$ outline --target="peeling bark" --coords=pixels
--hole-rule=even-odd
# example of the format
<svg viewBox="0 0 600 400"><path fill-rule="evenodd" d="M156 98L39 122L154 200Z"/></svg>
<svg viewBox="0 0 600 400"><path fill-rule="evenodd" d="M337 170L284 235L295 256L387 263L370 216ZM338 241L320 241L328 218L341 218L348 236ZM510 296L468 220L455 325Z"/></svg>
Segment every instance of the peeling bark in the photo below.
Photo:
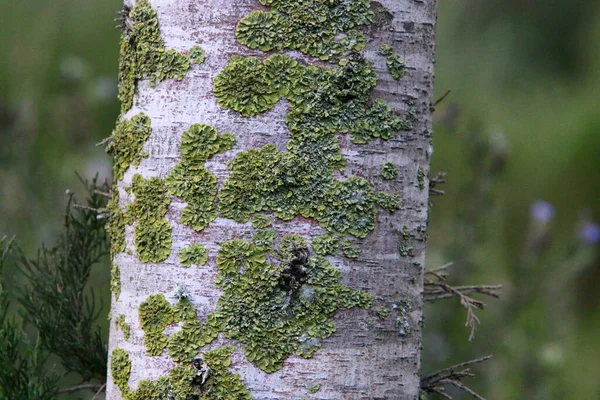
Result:
<svg viewBox="0 0 600 400"><path fill-rule="evenodd" d="M371 97L384 100L398 116L410 116L413 128L387 140L375 139L366 144L352 144L348 134L337 134L343 155L348 162L344 170L335 172L335 179L344 180L352 176L365 177L376 191L402 194L402 208L397 212L379 211L375 228L363 239L351 240L362 249L358 258L350 259L341 253L327 258L343 274L341 283L353 289L365 291L373 297L373 309L344 309L335 313L336 333L322 341L322 346L309 360L293 355L286 359L283 368L271 373L264 372L248 361L239 342L220 335L215 341L200 350L200 354L227 345L236 346L229 371L238 373L254 399L417 399L419 395L421 343L423 270L427 224L429 157L431 153L431 126L436 0L381 0L370 5L376 16L368 30L364 58L373 62L379 79ZM166 47L186 54L193 46L202 46L207 60L199 65L193 63L182 81L166 79L151 87L149 80L138 80L133 106L123 117L129 118L142 112L150 118L152 131L142 150L149 154L136 166L131 165L118 185L120 209L124 210L136 197L126 191L137 173L148 179L155 177L165 179L181 158L180 148L181 136L192 124L201 123L215 127L219 134L230 132L238 139L232 150L212 156L204 165L216 177L220 191L230 174L226 163L240 152L274 143L280 151L285 151L290 134L284 119L290 107L288 101L281 99L272 109L255 116L243 117L237 112L220 108L213 93L213 80L235 54L265 58L265 53L242 46L236 39L235 30L238 21L254 10L267 10L256 0L150 0L157 13L161 35ZM135 250L134 225L126 226L126 251L115 255L113 262L120 270L121 291L118 301L113 295L109 353L118 348L126 350L132 363L128 386L134 391L141 379L156 380L177 365L165 351L155 358L147 354L137 309L150 295L162 293L173 306L177 301L173 294L178 287L186 286L201 322L214 311L223 292L214 284L217 273L216 258L222 243L236 238L251 241L255 231L250 222L238 223L220 216L199 233L181 223L181 213L187 203L173 195L165 218L172 227L172 246L170 256L161 263L141 263ZM301 235L309 242L326 231L315 219L299 217L284 222L268 213L279 236L290 233ZM209 254L206 265L183 268L178 253L193 243L202 243ZM388 44L406 61L406 75L399 80L394 80L379 49L382 44ZM277 51L312 65L329 65L297 51ZM115 384L109 367L107 399L122 399L122 393ZM399 168L395 179L381 179L381 167L389 161ZM126 340L116 321L122 314L130 329L130 338ZM179 330L180 325L170 324L164 332L167 336Z"/></svg>

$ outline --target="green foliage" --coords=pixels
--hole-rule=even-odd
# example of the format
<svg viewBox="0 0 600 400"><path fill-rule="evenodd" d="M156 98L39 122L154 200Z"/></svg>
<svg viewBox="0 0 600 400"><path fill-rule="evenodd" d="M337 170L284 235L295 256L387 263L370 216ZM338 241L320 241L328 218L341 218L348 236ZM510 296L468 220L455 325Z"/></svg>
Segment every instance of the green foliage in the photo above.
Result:
<svg viewBox="0 0 600 400"><path fill-rule="evenodd" d="M47 369L46 362L48 355L39 339L32 343L27 334L22 323L9 316L11 305L8 295L2 287L2 280L0 280L0 366L0 399L5 400L34 400L54 400L58 392L58 383L59 377ZM0 240L0 277L2 275L5 263L13 247L14 242L3 237Z"/></svg>
<svg viewBox="0 0 600 400"><path fill-rule="evenodd" d="M330 318L335 311L341 308L370 307L371 297L362 291L354 291L340 284L341 273L321 256L310 257L307 263L307 277L297 291L288 291L284 284L282 266L267 264L264 250L260 250L256 245L237 239L223 243L217 259L218 272L216 285L225 292L219 299L215 313L210 317L207 325L216 324L216 329L223 332L226 337L242 342L247 359L266 372L277 371L289 355L296 353L304 357L310 357L320 346L320 339L328 337L335 332L335 324ZM288 235L283 238L279 252L282 263L291 262L292 250L307 245L298 235Z"/></svg>
<svg viewBox="0 0 600 400"><path fill-rule="evenodd" d="M208 257L206 249L202 244L198 243L194 243L186 248L181 250L179 254L179 259L182 264L187 267L194 265L205 265L208 260Z"/></svg>
<svg viewBox="0 0 600 400"><path fill-rule="evenodd" d="M19 296L19 301L27 313L27 318L39 332L40 344L45 350L58 356L67 372L73 372L79 374L84 382L93 379L104 380L107 362L106 345L96 321L101 311L97 306L94 293L88 294L86 288L92 267L109 254L109 243L103 221L95 211L106 207L106 198L97 193L107 191L107 185L99 186L95 180L87 184L88 196L86 207L77 207L72 193L69 199L62 233L58 237L56 245L52 248L42 247L36 258L28 259L22 254L20 258L20 268L28 282Z"/></svg>
<svg viewBox="0 0 600 400"><path fill-rule="evenodd" d="M367 38L356 28L370 24L373 16L370 7L370 2L366 0L351 0L347 1L337 0L326 1L310 0L260 0L263 5L272 7L271 11L253 11L239 22L236 31L238 40L244 45L251 48L265 51L289 49L298 50L302 52L324 60L340 57L348 53L363 50Z"/></svg>
<svg viewBox="0 0 600 400"><path fill-rule="evenodd" d="M398 174L398 170L397 166L393 163L389 161L385 163L384 163L381 168L381 174L384 180L391 180L397 178Z"/></svg>
<svg viewBox="0 0 600 400"><path fill-rule="evenodd" d="M204 63L206 58L204 50L199 46L195 46L190 49L188 56L190 61L196 64L200 64Z"/></svg>
<svg viewBox="0 0 600 400"><path fill-rule="evenodd" d="M155 11L148 0L139 0L126 17L130 23L125 24L125 31L121 39L119 77L119 98L122 104L122 112L126 112L132 107L135 90L135 85L138 80L149 78L152 86L165 79L171 79L182 80L190 66L188 58L182 54L172 49L166 49L160 36L158 20ZM198 51L193 52L197 59Z"/></svg>
<svg viewBox="0 0 600 400"><path fill-rule="evenodd" d="M216 177L205 168L203 163L215 154L231 149L235 143L235 136L226 133L219 136L215 128L202 124L194 124L183 134L181 146L182 159L169 174L166 179L167 186L172 194L183 199L188 203L182 212L181 220L183 224L191 227L199 232L209 225L217 216L215 201L217 193L217 184Z"/></svg>
<svg viewBox="0 0 600 400"><path fill-rule="evenodd" d="M168 221L163 218L171 201L164 181L155 177L147 180L137 173L133 178L131 189L135 197L135 201L129 204L124 216L127 224L132 224L137 221L135 229L135 243L139 260L145 263L163 261L170 255L172 242L171 235L172 228Z"/></svg>
<svg viewBox="0 0 600 400"><path fill-rule="evenodd" d="M319 255L323 256L332 255L336 255L338 251L339 245L339 238L326 234L315 237L312 242L312 246L315 252Z"/></svg>
<svg viewBox="0 0 600 400"><path fill-rule="evenodd" d="M393 47L387 44L382 44L380 48L379 54L386 57L386 62L388 70L392 76L393 79L398 80L405 76L406 72L405 70L406 64L403 58L399 55L395 53Z"/></svg>
<svg viewBox="0 0 600 400"><path fill-rule="evenodd" d="M114 178L115 182L119 180L123 179L124 174L131 165L138 166L142 158L146 158L148 155L142 152L143 145L149 137L151 132L151 122L149 117L141 112L130 119L122 119L117 122L117 126L113 131L106 149L107 153L114 158L113 164Z"/></svg>
<svg viewBox="0 0 600 400"><path fill-rule="evenodd" d="M152 356L159 356L167 345L167 337L163 333L164 329L169 325L174 322L174 314L173 309L163 294L155 294L148 297L145 301L141 303L138 310L140 326L145 333L144 340L148 354Z"/></svg>

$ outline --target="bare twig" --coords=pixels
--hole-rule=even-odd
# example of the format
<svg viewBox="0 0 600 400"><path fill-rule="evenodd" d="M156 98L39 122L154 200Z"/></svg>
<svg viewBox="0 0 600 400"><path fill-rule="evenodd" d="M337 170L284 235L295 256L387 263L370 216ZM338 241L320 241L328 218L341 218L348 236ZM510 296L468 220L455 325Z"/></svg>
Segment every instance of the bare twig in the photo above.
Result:
<svg viewBox="0 0 600 400"><path fill-rule="evenodd" d="M104 383L98 390L92 399L93 400L98 400L102 392L104 392L106 388L106 383Z"/></svg>
<svg viewBox="0 0 600 400"><path fill-rule="evenodd" d="M94 190L94 193L110 199L111 198L113 197L112 193L108 192L106 192L98 190Z"/></svg>
<svg viewBox="0 0 600 400"><path fill-rule="evenodd" d="M83 384L85 385L80 385L72 387L59 390L58 394L59 393L71 393L84 390L91 390L96 392L102 389L106 384L101 385L97 384Z"/></svg>
<svg viewBox="0 0 600 400"><path fill-rule="evenodd" d="M445 172L439 172L434 176L436 177L431 178L429 182L429 191L430 195L444 195L445 191L437 189L435 189L436 186L440 184L446 183L446 179L447 173Z"/></svg>
<svg viewBox="0 0 600 400"><path fill-rule="evenodd" d="M103 146L107 144L107 143L113 139L113 138L114 137L110 136L103 139L103 140L95 144L97 145L94 146Z"/></svg>
<svg viewBox="0 0 600 400"><path fill-rule="evenodd" d="M436 393L446 399L453 399L446 391L446 386L453 386L471 395L479 400L485 400L484 398L465 385L462 381L464 378L476 376L468 367L472 365L480 363L491 358L493 356L490 355L483 357L458 364L444 369L422 379L421 382L421 391L428 393Z"/></svg>
<svg viewBox="0 0 600 400"><path fill-rule="evenodd" d="M91 211L100 214L98 213L102 213L105 211L102 209L94 208L87 206L82 205L80 204L74 203L73 206L74 208Z"/></svg>
<svg viewBox="0 0 600 400"><path fill-rule="evenodd" d="M438 100L434 102L433 107L435 107L441 103L451 92L451 90L447 90Z"/></svg>
<svg viewBox="0 0 600 400"><path fill-rule="evenodd" d="M452 286L445 283L448 275L447 269L452 266L452 262L442 266L425 272L424 289L424 302L433 302L442 299L454 297L459 297L462 306L467 310L467 316L465 326L470 327L471 331L469 337L469 341L473 340L477 327L481 322L474 312L475 308L480 309L484 309L486 305L483 301L477 300L469 295L477 293L497 298L499 297L498 291L501 289L502 285L455 286L457 287Z"/></svg>

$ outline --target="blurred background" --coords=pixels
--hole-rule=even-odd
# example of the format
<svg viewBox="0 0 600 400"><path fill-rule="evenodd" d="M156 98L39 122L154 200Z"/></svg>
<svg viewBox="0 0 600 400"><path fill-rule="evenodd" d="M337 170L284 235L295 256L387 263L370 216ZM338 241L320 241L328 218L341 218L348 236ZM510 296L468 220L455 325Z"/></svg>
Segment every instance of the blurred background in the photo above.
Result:
<svg viewBox="0 0 600 400"><path fill-rule="evenodd" d="M466 383L488 399L600 399L600 200L600 3L593 0L510 0L487 2L476 0L441 0L439 5L436 97L452 91L436 108L432 175L439 171L447 172L447 183L435 187L446 194L432 198L427 264L430 269L453 261L449 282L456 285L503 284L502 299L483 299L489 306L477 314L482 321L472 342L464 325L466 312L454 298L426 307L424 374L491 353L495 358L474 368L479 376ZM109 135L119 113L116 84L119 33L112 22L121 0L55 0L0 1L0 235L16 236L25 251L33 254L42 242L53 243L66 202L65 189L86 194L74 172L90 178L99 173L101 178L110 178L111 161L96 144ZM108 264L92 270L92 281L108 305ZM8 269L5 277L10 284L12 273ZM450 391L457 399L469 397Z"/></svg>

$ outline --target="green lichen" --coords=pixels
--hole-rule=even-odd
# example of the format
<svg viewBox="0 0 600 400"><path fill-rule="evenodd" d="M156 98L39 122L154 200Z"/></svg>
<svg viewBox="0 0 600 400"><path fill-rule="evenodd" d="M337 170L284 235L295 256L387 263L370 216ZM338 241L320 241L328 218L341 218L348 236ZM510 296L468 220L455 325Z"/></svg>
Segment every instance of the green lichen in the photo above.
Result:
<svg viewBox="0 0 600 400"><path fill-rule="evenodd" d="M115 185L112 190L112 198L108 201L106 209L108 213L108 220L105 226L106 231L110 237L111 243L111 256L114 257L117 253L124 252L126 248L125 235L125 223L124 214L119 206L119 193L118 189Z"/></svg>
<svg viewBox="0 0 600 400"><path fill-rule="evenodd" d="M152 262L162 262L170 256L172 241L171 234L172 228L168 221L163 218L167 211L171 201L164 181L156 177L145 180L141 175L137 174L133 177L131 189L135 197L135 201L129 204L125 216L126 224L132 224L137 221L135 229L135 244L139 260L145 263Z"/></svg>
<svg viewBox="0 0 600 400"><path fill-rule="evenodd" d="M282 265L268 264L264 252L251 243L236 239L223 243L217 259L218 271L216 285L225 292L219 299L216 310L207 323L225 334L228 338L240 341L243 345L247 359L266 372L272 372L280 368L287 357L294 353L309 358L320 346L320 340L330 336L335 330L335 324L330 318L335 311L341 308L370 307L371 299L365 292L352 290L340 284L341 273L321 256L309 257L306 266L306 273L295 290L286 283L285 265L289 265L295 249L307 246L302 238L296 235L285 235L278 252Z"/></svg>
<svg viewBox="0 0 600 400"><path fill-rule="evenodd" d="M390 311L387 307L383 306L380 306L376 311L377 314L380 319L384 319L388 317L390 315Z"/></svg>
<svg viewBox="0 0 600 400"><path fill-rule="evenodd" d="M272 225L272 221L266 216L262 215L256 215L252 217L252 224L253 228L258 229L263 229L268 227Z"/></svg>
<svg viewBox="0 0 600 400"><path fill-rule="evenodd" d="M182 264L187 267L194 265L205 265L208 260L208 257L206 249L201 243L195 243L180 251L179 255L179 259Z"/></svg>
<svg viewBox="0 0 600 400"><path fill-rule="evenodd" d="M159 356L167 345L167 338L163 331L169 325L174 322L174 314L173 309L166 299L163 294L155 294L148 297L145 301L140 304L138 311L140 325L145 334L144 339L148 354L152 356Z"/></svg>
<svg viewBox="0 0 600 400"><path fill-rule="evenodd" d="M128 120L122 119L117 122L117 125L112 134L105 151L114 158L113 167L114 180L117 181L123 179L124 174L131 165L138 166L142 158L146 158L148 154L142 152L143 145L150 135L151 131L151 125L150 118L141 112Z"/></svg>
<svg viewBox="0 0 600 400"><path fill-rule="evenodd" d="M218 104L223 108L228 108L239 112L244 116L256 115L273 107L280 98L280 92L269 82L268 77L267 69L259 59L255 58L248 58L236 55L231 58L229 64L214 78L214 93L218 100Z"/></svg>
<svg viewBox="0 0 600 400"><path fill-rule="evenodd" d="M115 264L113 264L111 268L111 282L110 284L112 293L114 294L116 300L118 301L121 293L121 288L120 271L119 267Z"/></svg>
<svg viewBox="0 0 600 400"><path fill-rule="evenodd" d="M359 257L361 253L361 251L360 247L354 245L352 241L348 240L346 240L342 242L342 249L347 258L355 259Z"/></svg>
<svg viewBox="0 0 600 400"><path fill-rule="evenodd" d="M425 189L425 174L422 168L420 167L419 166L417 173L417 177L419 189L422 191Z"/></svg>
<svg viewBox="0 0 600 400"><path fill-rule="evenodd" d="M323 256L332 255L336 255L338 251L339 245L339 239L331 235L325 234L326 235L321 235L314 238L311 244L315 252L319 255Z"/></svg>
<svg viewBox="0 0 600 400"><path fill-rule="evenodd" d="M171 79L182 80L190 66L188 58L182 54L172 49L166 49L160 34L157 16L155 11L148 0L139 0L126 17L130 23L125 23L125 30L121 39L120 52L119 83L119 98L122 104L122 113L127 111L132 107L136 81L143 79L150 79L151 86L165 79Z"/></svg>
<svg viewBox="0 0 600 400"><path fill-rule="evenodd" d="M182 158L166 178L166 185L171 193L187 202L187 206L182 211L181 220L184 225L192 227L195 231L200 231L207 227L217 216L215 201L217 194L217 178L205 168L204 162L214 155L231 149L235 143L235 137L231 134L223 134L219 136L215 128L204 124L193 124L182 136L181 148Z"/></svg>
<svg viewBox="0 0 600 400"><path fill-rule="evenodd" d="M120 328L124 335L125 340L129 340L130 336L130 325L126 322L124 314L120 314L115 321L117 326Z"/></svg>
<svg viewBox="0 0 600 400"><path fill-rule="evenodd" d="M208 378L202 388L199 400L252 400L251 392L245 387L239 374L233 374L227 369L231 364L231 355L234 350L234 346L225 346L206 352L203 356L203 360L209 368L209 373Z"/></svg>
<svg viewBox="0 0 600 400"><path fill-rule="evenodd" d="M172 359L177 362L191 362L197 354L199 348L197 336L191 331L190 326L193 323L187 323L182 330L174 333L169 339L168 352Z"/></svg>
<svg viewBox="0 0 600 400"><path fill-rule="evenodd" d="M392 139L400 130L411 128L407 122L392 114L390 107L382 100L378 99L371 103L370 95L377 82L377 77L372 63L365 60L343 60L334 68L312 66L304 67L288 56L277 54L268 58L263 62L254 57L232 56L229 63L216 77L214 83L214 93L221 107L239 112L244 116L253 116L272 108L281 97L291 101L291 110L286 119L289 128L293 136L297 134L304 136L311 134L333 134L337 132L350 133L351 140L358 144L363 144L375 138Z"/></svg>
<svg viewBox="0 0 600 400"><path fill-rule="evenodd" d="M186 315L187 319L182 322L184 322L181 330L173 334L169 339L168 352L174 361L181 362L191 362L197 354L200 348L214 340L218 334L218 328L215 322L214 316L210 316L207 322L203 324L195 318L195 310L193 315Z"/></svg>
<svg viewBox="0 0 600 400"><path fill-rule="evenodd" d="M321 384L315 384L309 389L309 393L314 394L318 392L319 392L320 388L321 388Z"/></svg>
<svg viewBox="0 0 600 400"><path fill-rule="evenodd" d="M402 205L402 199L400 195L395 193L391 194L383 192L378 192L376 195L376 202L380 208L385 209L389 211L394 212L400 209Z"/></svg>
<svg viewBox="0 0 600 400"><path fill-rule="evenodd" d="M405 76L406 72L406 64L404 59L399 55L395 53L393 47L387 44L384 44L380 46L379 54L386 57L386 62L388 70L392 76L393 79L398 80Z"/></svg>
<svg viewBox="0 0 600 400"><path fill-rule="evenodd" d="M403 128L403 121L392 114L388 105L378 99L370 106L370 94L378 79L371 64L363 60L354 61L342 60L337 68L302 66L288 56L274 55L262 62L255 58L234 57L224 71L230 68L232 75L234 69L253 82L232 83L235 78L223 72L215 79L215 93L222 106L236 110L245 115L253 115L272 107L280 96L289 99L291 106L286 121L292 135L285 152L281 152L273 145L238 153L228 166L232 172L221 193L219 207L223 216L243 223L259 211L273 211L278 218L289 220L298 215L316 219L331 232L365 237L374 227L379 201L387 208L398 208L396 200L376 195L366 180L354 176L342 181L334 178L334 172L343 169L346 161L341 153L335 132L350 133L351 140L357 143L365 143L374 138L391 139Z"/></svg>
<svg viewBox="0 0 600 400"><path fill-rule="evenodd" d="M412 256L413 247L407 244L401 244L399 248L399 252L402 257L405 257Z"/></svg>
<svg viewBox="0 0 600 400"><path fill-rule="evenodd" d="M196 64L200 64L204 63L206 58L204 50L199 46L195 46L190 49L188 56L191 62L195 63Z"/></svg>
<svg viewBox="0 0 600 400"><path fill-rule="evenodd" d="M125 396L129 393L128 382L131 370L131 362L128 354L125 350L120 348L117 348L112 351L111 358L111 374L114 382Z"/></svg>
<svg viewBox="0 0 600 400"><path fill-rule="evenodd" d="M235 143L235 139L232 134L227 134L219 135L217 131L214 127L204 124L193 124L182 135L180 148L183 160L194 164L203 162L207 160L212 156L218 153L226 151L232 148Z"/></svg>
<svg viewBox="0 0 600 400"><path fill-rule="evenodd" d="M264 251L268 251L272 249L275 239L277 235L276 231L272 230L261 230L256 233L253 238L253 242L257 248Z"/></svg>
<svg viewBox="0 0 600 400"><path fill-rule="evenodd" d="M409 240L413 235L412 235L408 226L407 225L403 225L402 229L400 232L400 234L405 241Z"/></svg>
<svg viewBox="0 0 600 400"><path fill-rule="evenodd" d="M381 168L381 173L382 177L386 180L390 180L394 179L399 176L398 175L398 170L397 166L393 163L388 161L389 162L384 163L382 167Z"/></svg>
<svg viewBox="0 0 600 400"><path fill-rule="evenodd" d="M244 45L251 48L265 51L289 49L298 51L326 60L339 57L347 53L362 50L366 42L366 37L356 29L371 23L373 15L370 9L370 2L365 0L260 0L261 4L272 7L270 11L253 11L239 22L236 31L238 40Z"/></svg>
<svg viewBox="0 0 600 400"><path fill-rule="evenodd" d="M196 321L196 311L191 302L188 298L182 297L174 307L173 305L174 321L179 322Z"/></svg>
<svg viewBox="0 0 600 400"><path fill-rule="evenodd" d="M124 400L197 400L200 395L200 390L194 383L197 376L197 371L190 365L178 365L169 372L169 376L159 377L157 381L151 381L147 379L139 381L137 389L133 391L129 390L125 391L122 390Z"/></svg>
<svg viewBox="0 0 600 400"><path fill-rule="evenodd" d="M336 165L331 165L332 158L327 159L326 153L320 163L308 163L295 153L304 150L301 146L292 147L290 152L279 152L274 145L267 145L261 149L253 149L240 153L228 164L232 172L223 188L220 201L220 210L224 216L245 223L253 213L271 209L279 219L289 220L298 215L315 218L328 230L342 234L349 234L359 237L364 237L374 228L378 204L376 195L367 181L363 178L351 177L344 181L333 179L333 170ZM330 140L335 141L335 138L325 136L320 139L326 143Z"/></svg>

